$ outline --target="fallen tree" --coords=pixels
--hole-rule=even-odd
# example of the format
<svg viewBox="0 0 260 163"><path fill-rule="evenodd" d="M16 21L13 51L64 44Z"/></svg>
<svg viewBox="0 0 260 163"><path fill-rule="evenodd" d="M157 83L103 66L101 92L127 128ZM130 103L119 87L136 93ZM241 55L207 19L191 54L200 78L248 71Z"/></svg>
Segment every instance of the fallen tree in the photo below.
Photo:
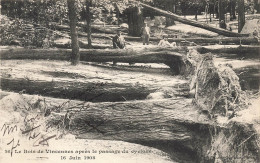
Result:
<svg viewBox="0 0 260 163"><path fill-rule="evenodd" d="M94 38L109 39L113 40L112 39L112 37L115 35L109 34L103 34L93 33L90 35ZM55 31L55 35L56 34L59 36L67 38L70 38L69 33L70 32L62 31ZM86 37L89 35L86 33L82 32L78 32L78 36L81 37Z"/></svg>
<svg viewBox="0 0 260 163"><path fill-rule="evenodd" d="M197 47L198 52L202 53L202 54L211 52L212 53L225 53L234 54L249 55L247 54L254 55L258 55L259 57L260 51L260 46L247 46L243 45L229 46L225 46L217 45L215 46L211 46Z"/></svg>
<svg viewBox="0 0 260 163"><path fill-rule="evenodd" d="M68 41L64 42L55 42L51 45L54 47L59 48L71 49L71 44L69 39ZM103 49L110 48L111 50L112 46L113 45L105 44L100 44L92 43L91 49ZM89 49L88 43L83 42L85 41L78 40L79 44L79 47L85 49Z"/></svg>
<svg viewBox="0 0 260 163"><path fill-rule="evenodd" d="M193 42L197 44L238 44L242 44L246 45L251 44L255 44L259 43L258 39L254 37L242 37L232 36L234 37L222 38L168 38L168 41L171 42L178 42L176 43L183 42ZM105 34L99 33L101 34L95 33L94 32L91 36L94 38L108 39L112 39L113 35L111 33L109 34ZM127 41L142 41L142 38L140 37L125 36L124 39ZM150 37L150 41L154 41L158 42L162 39L160 38L154 37ZM78 32L78 35L82 37L87 37L87 33L82 32ZM63 25L59 28L56 29L58 30L67 29L64 31L68 31L68 27ZM60 34L60 36L64 37L69 38L69 35L65 33L66 34ZM105 29L107 28L105 27L101 27Z"/></svg>
<svg viewBox="0 0 260 163"><path fill-rule="evenodd" d="M192 100L183 98L176 99L141 101L110 102L94 103L89 102L63 99L57 99L44 96L34 96L23 94L19 94L11 93L12 96L7 96L2 99L2 102L7 101L12 101L13 107L21 109L26 109L30 106L32 110L39 110L41 116L45 115L45 123L47 127L59 128L62 130L67 130L71 133L77 135L78 138L85 138L109 140L120 140L130 142L171 142L181 143L184 147L195 152L197 147L196 147L194 142L203 143L207 140L199 139L197 137L204 137L203 133L214 123L205 115L200 114L196 108L192 104Z"/></svg>
<svg viewBox="0 0 260 163"><path fill-rule="evenodd" d="M92 31L95 32L101 33L112 34L116 34L116 31L119 29L124 32L128 32L127 31L126 29L123 29L117 26L118 27L112 26L108 26L96 25L92 25L91 28ZM54 30L65 31L69 32L70 30L69 26L67 25L65 25L53 24L49 27ZM81 28L84 28L84 26L80 25L81 26L77 28L80 28L82 31L83 29Z"/></svg>
<svg viewBox="0 0 260 163"><path fill-rule="evenodd" d="M162 10L148 5L140 2L137 3L144 7L148 9L156 12L166 17L168 17L180 22L186 24L197 27L205 29L228 37L246 37L250 35L248 34L242 34L233 32L218 28L214 27L211 26L207 24L203 24L196 21L190 20L183 18L182 17L172 13L171 12Z"/></svg>
<svg viewBox="0 0 260 163"><path fill-rule="evenodd" d="M193 42L197 44L202 44L206 43L211 44L242 44L246 45L251 44L255 44L259 43L258 39L254 37L229 37L225 38L168 38L168 41L171 42L177 42L177 43L181 42L185 42L185 41L189 42ZM115 35L109 34L103 34L93 33L91 36L94 38L109 39L113 39L111 38ZM142 41L142 38L140 37L125 36L124 39L127 41ZM150 41L154 41L158 42L162 39L160 38L154 37L150 37ZM78 32L78 35L82 37L87 37L87 33L82 32ZM60 34L60 36L64 37L69 38L69 35L67 34Z"/></svg>
<svg viewBox="0 0 260 163"><path fill-rule="evenodd" d="M80 60L90 62L114 62L135 63L163 63L171 67L172 71L179 75L182 63L182 55L177 51L186 51L178 48L152 48L150 49L142 49L138 50L128 49L107 49L103 50L87 49L80 49ZM32 49L17 48L13 49L1 49L1 59L40 59L61 60L70 60L71 50L65 49Z"/></svg>
<svg viewBox="0 0 260 163"><path fill-rule="evenodd" d="M258 39L253 37L229 37L227 38L168 38L168 41L171 42L177 42L175 43L184 42L193 42L197 44L233 44L245 44L243 45L252 44L256 44L258 43ZM123 38L128 41L142 41L141 37L133 37L127 36ZM151 36L150 41L154 41L158 42L162 39L160 38L152 37Z"/></svg>
<svg viewBox="0 0 260 163"><path fill-rule="evenodd" d="M56 80L51 81L45 80L31 80L30 77L18 78L11 78L1 77L1 89L10 91L19 92L25 92L28 94L38 94L51 97L78 100L96 102L109 102L130 100L145 99L151 93L155 91L154 88L150 88L143 86L127 84L126 83L122 84L117 83L89 82L85 82L66 80L64 79L60 81ZM64 72L41 72L48 75L59 76L64 76L67 74ZM71 75L68 72L67 75ZM78 74L74 74L75 77Z"/></svg>

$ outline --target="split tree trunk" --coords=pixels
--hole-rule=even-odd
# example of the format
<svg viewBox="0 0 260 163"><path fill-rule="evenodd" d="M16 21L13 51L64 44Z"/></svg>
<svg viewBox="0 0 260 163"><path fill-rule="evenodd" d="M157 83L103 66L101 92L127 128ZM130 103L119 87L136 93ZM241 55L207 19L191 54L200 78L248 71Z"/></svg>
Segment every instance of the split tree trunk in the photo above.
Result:
<svg viewBox="0 0 260 163"><path fill-rule="evenodd" d="M79 52L78 37L76 26L77 22L76 7L76 1L74 0L67 0L68 6L68 11L70 24L70 28L71 42L72 48L71 61L72 65L77 65L79 62L80 56Z"/></svg>
<svg viewBox="0 0 260 163"><path fill-rule="evenodd" d="M159 13L164 16L173 18L173 19L182 23L197 27L205 29L228 37L238 37L249 36L249 34L242 34L236 33L222 29L213 27L203 23L203 24L198 22L186 19L179 16L170 12L165 11L154 7L152 7L148 5L143 3L138 3L142 6Z"/></svg>
<svg viewBox="0 0 260 163"><path fill-rule="evenodd" d="M242 30L245 24L245 11L244 0L238 0L238 32L240 33Z"/></svg>
<svg viewBox="0 0 260 163"><path fill-rule="evenodd" d="M128 21L129 31L129 35L136 36L140 37L141 35L141 29L143 26L143 16L142 11L140 7L132 7L127 9L129 10L127 11L128 15Z"/></svg>

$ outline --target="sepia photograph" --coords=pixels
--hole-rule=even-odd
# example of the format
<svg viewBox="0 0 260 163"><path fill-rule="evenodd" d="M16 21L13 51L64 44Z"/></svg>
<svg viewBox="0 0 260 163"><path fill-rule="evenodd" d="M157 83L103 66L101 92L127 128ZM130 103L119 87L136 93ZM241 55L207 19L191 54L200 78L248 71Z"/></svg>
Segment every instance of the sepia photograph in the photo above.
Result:
<svg viewBox="0 0 260 163"><path fill-rule="evenodd" d="M256 163L260 162L260 0L0 0L0 163Z"/></svg>

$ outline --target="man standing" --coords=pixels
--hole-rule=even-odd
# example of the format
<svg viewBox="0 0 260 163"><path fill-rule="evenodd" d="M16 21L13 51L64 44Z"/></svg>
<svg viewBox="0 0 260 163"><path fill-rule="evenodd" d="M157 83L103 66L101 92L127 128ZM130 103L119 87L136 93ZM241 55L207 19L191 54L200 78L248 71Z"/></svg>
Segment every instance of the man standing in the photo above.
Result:
<svg viewBox="0 0 260 163"><path fill-rule="evenodd" d="M150 32L150 28L148 27L146 21L144 24L144 27L142 27L142 35L143 45L147 44L148 46L149 44Z"/></svg>

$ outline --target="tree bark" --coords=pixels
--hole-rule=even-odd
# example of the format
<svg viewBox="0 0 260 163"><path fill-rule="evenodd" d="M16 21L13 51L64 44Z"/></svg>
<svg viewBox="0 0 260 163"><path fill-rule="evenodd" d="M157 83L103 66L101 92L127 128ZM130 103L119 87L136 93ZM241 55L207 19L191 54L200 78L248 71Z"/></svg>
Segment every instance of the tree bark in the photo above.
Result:
<svg viewBox="0 0 260 163"><path fill-rule="evenodd" d="M214 7L216 15L216 19L220 18L219 17L219 9L218 8L219 4L218 0L217 0L214 5L216 7Z"/></svg>
<svg viewBox="0 0 260 163"><path fill-rule="evenodd" d="M81 74L72 74L64 72L53 71L49 71L45 72L43 71L39 73L41 73L53 76L54 80L53 81L43 80L30 80L27 78L1 78L1 89L15 92L19 92L24 90L27 94L35 94L57 98L69 99L86 101L97 102L110 102L130 100L141 100L145 99L151 93L157 91L153 88L149 88L145 86L140 85L133 85L130 83L118 84L120 83L92 82L85 82L75 81L78 79L82 79L86 77L79 75ZM55 77L70 78L66 76L72 76L74 81L64 79L60 80L55 80Z"/></svg>
<svg viewBox="0 0 260 163"><path fill-rule="evenodd" d="M252 44L256 44L258 43L258 39L253 37L240 37L242 38L234 37L228 37L224 38L168 38L169 43L170 42L174 42L179 43L184 41L193 42L197 44L206 44L204 43L213 44L245 44L243 45ZM131 41L142 41L140 37L132 37L128 36L124 38L126 39L124 40ZM156 41L156 42L160 41L160 38L152 37L151 36L150 41Z"/></svg>
<svg viewBox="0 0 260 163"><path fill-rule="evenodd" d="M231 9L230 14L230 21L237 19L236 18L236 10L235 12L236 4L236 0L230 0L230 11Z"/></svg>
<svg viewBox="0 0 260 163"><path fill-rule="evenodd" d="M78 37L76 25L77 23L76 6L75 6L76 1L74 0L67 0L68 6L68 12L70 24L70 28L71 42L72 49L71 60L72 65L77 65L79 62L80 56L79 52Z"/></svg>
<svg viewBox="0 0 260 163"><path fill-rule="evenodd" d="M91 49L105 49L109 48L107 49L112 49L112 45L106 44L98 44L96 43L92 44L91 48L90 48L88 44L89 43L82 42L84 41L79 40L79 47L85 49L89 49L93 48ZM53 47L60 48L71 49L70 45L66 43L55 43L54 42Z"/></svg>
<svg viewBox="0 0 260 163"><path fill-rule="evenodd" d="M180 72L180 67L183 63L182 56L179 52L183 51L178 48L172 49L174 48L160 48L156 47L156 48L134 50L132 49L127 50L125 49L113 49L99 50L85 49L80 52L81 56L80 60L90 62L112 62L135 63L164 63L171 66L172 64L176 65L176 69L171 70L177 74ZM17 49L6 49L1 51L1 59L33 59L40 60L38 59L60 60L69 60L70 51L66 49L26 49L21 48Z"/></svg>
<svg viewBox="0 0 260 163"><path fill-rule="evenodd" d="M217 0L219 1L219 7L218 5L219 13L219 27L225 29L226 29L226 25L224 24L226 24L225 17L225 12L223 3L225 3L221 0Z"/></svg>
<svg viewBox="0 0 260 163"><path fill-rule="evenodd" d="M186 19L183 18L175 14L168 12L165 11L154 7L152 7L148 5L143 3L138 3L142 6L159 13L162 15L173 18L175 20L183 23L186 24L201 28L214 32L215 32L222 35L229 37L238 37L249 36L249 34L242 34L236 33L222 29L209 26L208 24L204 24L194 21Z"/></svg>
<svg viewBox="0 0 260 163"><path fill-rule="evenodd" d="M106 103L92 104L87 108L80 111L80 109L74 109L72 113L74 112L70 128L75 134L79 134L81 138L86 138L89 132L92 133L94 138L99 138L101 134L103 139L121 140L133 142L140 141L150 142L151 141L156 142L160 141L177 142L182 142L182 145L187 147L195 138L193 134L195 130L192 130L200 126L207 126L211 124L200 121L197 119L203 119L209 121L205 115L201 118L198 112L191 104L191 100L184 99L183 100L170 99L172 100L167 100L148 102L147 101L118 103ZM63 118L55 115L54 114L55 120ZM92 125L95 127L93 131ZM77 130L73 129L77 128Z"/></svg>
<svg viewBox="0 0 260 163"><path fill-rule="evenodd" d="M244 0L238 0L238 32L240 33L242 30L245 24L245 11Z"/></svg>
<svg viewBox="0 0 260 163"><path fill-rule="evenodd" d="M165 7L166 5L166 10L171 12L174 13L175 13L175 8L174 7L175 1L171 0L167 0L169 1L164 1L166 2ZM173 19L168 17L166 17L166 27L170 26L175 25L175 23Z"/></svg>
<svg viewBox="0 0 260 163"><path fill-rule="evenodd" d="M94 103L81 101L63 99L59 99L43 96L44 97L37 97L44 102L43 106L50 106L57 109L52 111L50 116L46 116L46 124L52 127L58 127L59 124L73 134L78 135L78 138L88 138L90 134L92 139L114 140L118 140L130 142L156 142L160 144L167 142L177 142L181 143L182 147L187 147L191 150L197 151L199 138L204 138L205 141L205 132L214 124L207 116L200 113L196 107L192 105L192 100L183 98L179 99L175 99L144 101L109 102ZM34 96L24 94L21 95L24 102L32 101L36 101ZM64 117L67 112L71 115L70 123L64 124L69 126L63 126ZM12 95L15 93L7 93ZM204 142L200 139L200 143ZM169 147L170 143L166 145Z"/></svg>
<svg viewBox="0 0 260 163"><path fill-rule="evenodd" d="M254 8L256 9L256 13L260 13L260 1L258 0L254 0L254 5L255 7Z"/></svg>
<svg viewBox="0 0 260 163"><path fill-rule="evenodd" d="M140 37L141 35L141 29L143 26L143 16L142 11L140 7L131 7L130 9L129 7L127 13L128 17L129 34L129 35L133 36L137 36Z"/></svg>
<svg viewBox="0 0 260 163"><path fill-rule="evenodd" d="M114 5L116 12L117 23L118 27L120 24L119 20L120 16L119 18L120 11L119 7L117 3L114 3Z"/></svg>
<svg viewBox="0 0 260 163"><path fill-rule="evenodd" d="M258 46L244 46L236 45L238 46L233 46L227 47L229 46L224 46L216 48L213 47L215 46L205 47L200 47L196 49L201 53L210 53L208 52L215 53L219 53L236 54L248 56L255 56L259 55L260 49L260 47Z"/></svg>
<svg viewBox="0 0 260 163"><path fill-rule="evenodd" d="M88 42L88 48L91 48L92 46L91 31L91 23L92 13L90 11L90 6L92 6L92 0L86 0L86 17L87 27L86 27L88 35L87 34Z"/></svg>

